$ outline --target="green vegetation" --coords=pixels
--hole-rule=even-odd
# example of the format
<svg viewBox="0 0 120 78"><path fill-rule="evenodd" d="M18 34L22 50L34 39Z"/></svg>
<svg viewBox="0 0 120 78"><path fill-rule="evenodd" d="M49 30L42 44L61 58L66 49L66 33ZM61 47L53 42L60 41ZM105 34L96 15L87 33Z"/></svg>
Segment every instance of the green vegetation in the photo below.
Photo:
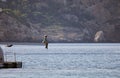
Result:
<svg viewBox="0 0 120 78"><path fill-rule="evenodd" d="M60 14L65 14L64 12L62 13L61 13L58 11L63 9L64 10L62 3L61 5L58 3L52 2L54 1L48 1L50 0L46 1L32 0L7 0L6 2L2 2L2 0L0 3L4 5L0 7L2 7L4 12L12 16L13 17L14 17L22 23L26 25L29 23L31 23L36 24L41 23L41 26L50 26L54 25L69 26L73 26L73 25L77 27L78 25L79 27L79 23L72 21L74 22L69 21L63 18L65 17ZM72 8L70 8L70 7L66 9L70 10L68 9L72 9L71 10L71 12L68 11L70 13L74 13L73 12ZM85 17L84 15L81 19ZM88 15L89 17L91 16L89 15ZM66 12L67 14L67 10ZM67 23L68 22L70 23Z"/></svg>

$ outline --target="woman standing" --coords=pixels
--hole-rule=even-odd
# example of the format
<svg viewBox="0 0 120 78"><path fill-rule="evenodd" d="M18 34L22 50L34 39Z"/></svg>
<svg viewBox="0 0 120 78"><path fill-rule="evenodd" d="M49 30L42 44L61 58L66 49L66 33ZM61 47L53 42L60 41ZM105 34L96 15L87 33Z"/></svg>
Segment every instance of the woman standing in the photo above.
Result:
<svg viewBox="0 0 120 78"><path fill-rule="evenodd" d="M43 41L41 42L45 44L45 48L48 49L48 44L47 35L45 35Z"/></svg>

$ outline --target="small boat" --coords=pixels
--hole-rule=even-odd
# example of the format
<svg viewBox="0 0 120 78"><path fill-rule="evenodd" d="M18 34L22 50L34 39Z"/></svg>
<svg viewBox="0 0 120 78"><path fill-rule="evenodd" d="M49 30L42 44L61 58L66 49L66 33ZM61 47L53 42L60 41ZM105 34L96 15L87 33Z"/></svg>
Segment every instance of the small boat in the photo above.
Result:
<svg viewBox="0 0 120 78"><path fill-rule="evenodd" d="M16 61L16 55L14 53L15 61L14 62L10 62L6 60L5 62L4 59L4 54L2 48L0 46L0 69L3 68L22 68L22 62L20 62ZM9 47L13 46L11 45L7 46Z"/></svg>
<svg viewBox="0 0 120 78"><path fill-rule="evenodd" d="M14 45L10 44L7 44L7 47L12 47Z"/></svg>

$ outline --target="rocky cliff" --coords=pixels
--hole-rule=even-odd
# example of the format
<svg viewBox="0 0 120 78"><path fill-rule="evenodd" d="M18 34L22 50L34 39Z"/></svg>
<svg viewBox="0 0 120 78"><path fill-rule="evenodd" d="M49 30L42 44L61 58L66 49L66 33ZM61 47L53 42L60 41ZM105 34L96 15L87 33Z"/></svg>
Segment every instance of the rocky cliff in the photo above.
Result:
<svg viewBox="0 0 120 78"><path fill-rule="evenodd" d="M94 38L97 31L103 31L105 40L107 40L104 42L120 42L120 36L119 38L120 30L120 9L119 11L120 5L120 0L0 0L0 41L18 41L22 42L25 41L29 42L31 41L35 42L39 42L43 39L41 38L45 35L48 35L48 38L50 42L94 42Z"/></svg>

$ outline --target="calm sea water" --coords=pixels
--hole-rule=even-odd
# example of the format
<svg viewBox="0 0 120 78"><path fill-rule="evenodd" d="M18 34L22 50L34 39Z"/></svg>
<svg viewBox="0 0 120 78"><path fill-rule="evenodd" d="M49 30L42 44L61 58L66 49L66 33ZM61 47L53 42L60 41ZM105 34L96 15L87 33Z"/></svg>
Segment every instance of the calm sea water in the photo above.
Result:
<svg viewBox="0 0 120 78"><path fill-rule="evenodd" d="M32 44L34 45L15 45L12 47L5 47L5 45L1 45L2 48L4 52L5 58L5 60L10 61L14 61L14 53L16 53L16 60L18 61L22 61L23 63L23 68L11 69L0 69L0 78L120 78L120 44L83 44L71 43L63 44L65 43L58 44L56 43L52 44L53 43L49 44L49 49L45 49L44 46L38 45Z"/></svg>

